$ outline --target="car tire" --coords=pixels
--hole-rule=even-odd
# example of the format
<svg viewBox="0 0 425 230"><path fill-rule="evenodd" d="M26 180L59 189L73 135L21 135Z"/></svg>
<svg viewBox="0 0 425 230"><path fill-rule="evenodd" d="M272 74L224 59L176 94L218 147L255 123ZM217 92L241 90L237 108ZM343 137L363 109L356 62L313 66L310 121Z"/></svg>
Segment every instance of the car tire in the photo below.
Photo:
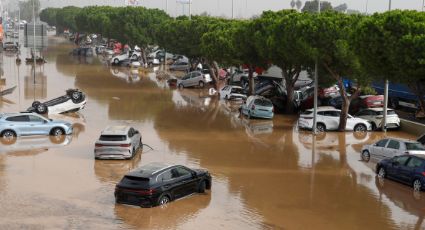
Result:
<svg viewBox="0 0 425 230"><path fill-rule="evenodd" d="M73 91L71 95L71 98L74 103L78 103L81 102L83 97L82 92L78 91Z"/></svg>
<svg viewBox="0 0 425 230"><path fill-rule="evenodd" d="M4 130L1 134L1 143L6 145L10 145L15 143L17 138L17 136L15 132L11 130Z"/></svg>
<svg viewBox="0 0 425 230"><path fill-rule="evenodd" d="M138 148L141 150L143 150L143 144L141 139L139 140L139 144Z"/></svg>
<svg viewBox="0 0 425 230"><path fill-rule="evenodd" d="M114 60L114 64L118 65L119 63L119 59L115 58Z"/></svg>
<svg viewBox="0 0 425 230"><path fill-rule="evenodd" d="M386 178L386 169L385 171L384 167L380 167L378 170L378 177L381 178Z"/></svg>
<svg viewBox="0 0 425 230"><path fill-rule="evenodd" d="M206 182L207 181L203 180L199 183L198 189L198 193L205 193L206 187Z"/></svg>
<svg viewBox="0 0 425 230"><path fill-rule="evenodd" d="M178 87L179 89L183 89L184 87L184 85L183 84L179 84Z"/></svg>
<svg viewBox="0 0 425 230"><path fill-rule="evenodd" d="M225 100L229 100L228 95L226 95L225 98Z"/></svg>
<svg viewBox="0 0 425 230"><path fill-rule="evenodd" d="M56 127L52 129L50 133L50 135L55 136L61 136L65 134L64 130L62 128Z"/></svg>
<svg viewBox="0 0 425 230"><path fill-rule="evenodd" d="M364 150L361 154L361 159L366 162L369 162L370 158L370 154L368 150Z"/></svg>
<svg viewBox="0 0 425 230"><path fill-rule="evenodd" d="M373 123L372 121L372 129L373 131L377 130L377 126L374 121Z"/></svg>
<svg viewBox="0 0 425 230"><path fill-rule="evenodd" d="M322 123L317 123L316 128L317 131L320 132L325 132L326 130L326 126Z"/></svg>
<svg viewBox="0 0 425 230"><path fill-rule="evenodd" d="M159 199L158 198L158 202L157 205L160 206L165 205L170 202L170 199L168 195L161 195Z"/></svg>
<svg viewBox="0 0 425 230"><path fill-rule="evenodd" d="M362 124L358 124L354 127L354 131L357 132L366 132L367 130L367 129L366 125Z"/></svg>
<svg viewBox="0 0 425 230"><path fill-rule="evenodd" d="M65 135L55 136L54 137L53 135L49 137L49 139L52 143L56 144L60 144L64 143L64 142L66 139Z"/></svg>
<svg viewBox="0 0 425 230"><path fill-rule="evenodd" d="M40 105L39 103L35 109L38 114L46 114L48 112L48 108L47 107L44 103L40 103Z"/></svg>
<svg viewBox="0 0 425 230"><path fill-rule="evenodd" d="M39 101L35 101L32 103L32 107L35 108L41 103Z"/></svg>
<svg viewBox="0 0 425 230"><path fill-rule="evenodd" d="M420 179L415 179L413 182L412 186L413 186L414 191L421 191L422 187L422 183Z"/></svg>
<svg viewBox="0 0 425 230"><path fill-rule="evenodd" d="M202 88L204 88L205 84L203 81L200 81L199 83L199 87Z"/></svg>

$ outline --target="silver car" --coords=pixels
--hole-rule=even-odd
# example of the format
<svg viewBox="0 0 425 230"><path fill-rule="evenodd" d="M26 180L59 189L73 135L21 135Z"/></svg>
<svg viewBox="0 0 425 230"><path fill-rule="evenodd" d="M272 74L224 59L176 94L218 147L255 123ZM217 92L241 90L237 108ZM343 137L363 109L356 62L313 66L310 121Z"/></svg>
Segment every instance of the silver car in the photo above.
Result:
<svg viewBox="0 0 425 230"><path fill-rule="evenodd" d="M361 157L363 160L368 161L372 157L380 159L390 158L401 155L410 154L425 154L425 147L420 143L416 141L407 140L395 138L385 138L380 140L374 144L370 145L365 145L362 150Z"/></svg>
<svg viewBox="0 0 425 230"><path fill-rule="evenodd" d="M134 157L139 149L142 148L142 138L140 132L129 126L109 126L103 130L99 138L96 142L94 151L95 159L130 159Z"/></svg>
<svg viewBox="0 0 425 230"><path fill-rule="evenodd" d="M51 135L56 136L72 134L73 129L71 123L59 120L55 121L34 113L11 113L9 114L0 114L0 136L4 138L13 138L18 136L41 135Z"/></svg>
<svg viewBox="0 0 425 230"><path fill-rule="evenodd" d="M200 72L201 71L194 71L189 73L182 78L177 81L177 86L180 88L182 88L194 86L198 86L202 88L208 83L212 82L211 76L209 74Z"/></svg>

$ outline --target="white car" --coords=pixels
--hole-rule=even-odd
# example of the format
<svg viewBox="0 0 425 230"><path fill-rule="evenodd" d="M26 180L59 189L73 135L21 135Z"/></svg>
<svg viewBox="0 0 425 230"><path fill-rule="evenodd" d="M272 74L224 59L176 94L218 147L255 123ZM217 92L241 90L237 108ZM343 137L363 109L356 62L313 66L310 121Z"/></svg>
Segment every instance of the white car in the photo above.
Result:
<svg viewBox="0 0 425 230"><path fill-rule="evenodd" d="M109 126L103 130L99 138L96 142L94 152L95 159L129 159L133 158L136 154L138 150L142 148L142 137L140 132L129 126Z"/></svg>
<svg viewBox="0 0 425 230"><path fill-rule="evenodd" d="M390 158L401 155L408 154L425 154L425 148L420 142L402 139L389 138L385 138L380 140L374 144L370 145L365 145L362 150L361 157L363 160L368 161L372 157L380 159Z"/></svg>
<svg viewBox="0 0 425 230"><path fill-rule="evenodd" d="M382 128L383 118L383 108L369 108L359 111L355 116L369 121L372 125L372 129L378 129ZM400 120L398 116L394 110L392 109L388 109L387 112L387 128L389 129L393 128L396 129L400 127Z"/></svg>
<svg viewBox="0 0 425 230"><path fill-rule="evenodd" d="M224 86L220 91L220 98L223 99L229 100L242 99L246 99L247 97L247 96L244 92L243 88L239 86L227 85L228 86Z"/></svg>
<svg viewBox="0 0 425 230"><path fill-rule="evenodd" d="M209 74L205 74L199 71L194 71L187 74L183 77L182 78L177 80L177 86L182 89L182 88L194 86L198 86L202 88L207 84L211 82L212 82L212 80Z"/></svg>
<svg viewBox="0 0 425 230"><path fill-rule="evenodd" d="M317 119L317 131L323 132L329 130L337 130L339 126L340 116L341 111L333 107L326 106L322 107L318 107L316 119ZM366 120L359 118L351 117L353 116L349 115L348 116L347 122L345 130L350 131L352 130L358 132L362 132L371 130L371 124ZM313 109L310 109L301 114L298 120L298 124L299 128L306 129L313 129Z"/></svg>
<svg viewBox="0 0 425 230"><path fill-rule="evenodd" d="M75 112L85 108L86 103L85 94L77 89L69 89L66 91L66 95L44 102L34 101L31 107L26 110L29 112L35 112L39 114L57 114L69 112Z"/></svg>
<svg viewBox="0 0 425 230"><path fill-rule="evenodd" d="M110 58L110 63L113 64L117 65L121 62L125 60L129 59L130 55L129 57L129 52L125 52L127 53L120 53L122 54L112 56L111 60Z"/></svg>

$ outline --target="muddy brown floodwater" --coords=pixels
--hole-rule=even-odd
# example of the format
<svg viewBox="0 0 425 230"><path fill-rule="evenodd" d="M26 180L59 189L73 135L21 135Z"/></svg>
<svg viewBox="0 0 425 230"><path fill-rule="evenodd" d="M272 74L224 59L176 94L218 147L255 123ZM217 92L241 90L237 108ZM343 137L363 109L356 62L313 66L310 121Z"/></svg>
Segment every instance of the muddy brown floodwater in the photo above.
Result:
<svg viewBox="0 0 425 230"><path fill-rule="evenodd" d="M425 193L414 193L411 188L394 182L376 180L373 163L361 162L359 153L362 145L376 141L386 135L380 132L359 134L330 132L318 136L315 142L309 132L298 131L294 126L297 117L278 115L272 120L249 120L238 117L237 103L228 103L209 96L206 89L170 89L162 78L157 77L154 69L138 72L123 68L110 68L99 58L78 58L67 55L74 46L65 39L51 36L45 54L48 62L43 66L37 66L35 85L31 73L31 66L23 64L17 67L13 55L2 54L2 77L7 82L0 87L19 86L14 93L0 100L0 112L24 111L36 99L42 101L62 95L66 89L76 87L84 91L89 99L86 108L78 113L51 117L72 121L75 131L73 135L57 139L46 137L20 138L12 145L0 144L0 229L229 229L417 229L424 228L423 220L425 212ZM212 190L204 195L196 195L173 202L166 206L147 209L114 204L114 187L124 174L141 165L158 161L208 169L213 177ZM143 141L154 149L145 148L131 161L95 161L93 153L94 143L102 129L110 124L129 124L140 130L143 136ZM388 136L416 138L401 132L387 132ZM29 52L24 49L21 57L29 56Z"/></svg>

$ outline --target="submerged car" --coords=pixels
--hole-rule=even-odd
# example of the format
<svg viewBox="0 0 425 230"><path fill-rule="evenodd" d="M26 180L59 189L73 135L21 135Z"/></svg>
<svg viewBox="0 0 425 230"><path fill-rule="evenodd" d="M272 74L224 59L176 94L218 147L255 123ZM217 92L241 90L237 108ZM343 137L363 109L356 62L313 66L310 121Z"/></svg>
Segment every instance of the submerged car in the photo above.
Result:
<svg viewBox="0 0 425 230"><path fill-rule="evenodd" d="M181 165L171 165L160 163L152 163L143 166L126 174L116 186L115 191L115 197L116 203L135 205L143 207L150 207L164 205L171 201L197 192L200 193L204 193L206 189L211 189L211 176L208 171L200 169L191 169Z"/></svg>
<svg viewBox="0 0 425 230"><path fill-rule="evenodd" d="M384 109L382 108L368 108L370 109L366 109L362 110L355 115L357 117L362 118L369 121L372 125L372 129L378 129L382 128ZM387 125L386 125L388 129L395 129L400 128L400 120L396 112L392 109L388 109L387 112Z"/></svg>
<svg viewBox="0 0 425 230"><path fill-rule="evenodd" d="M41 114L56 114L70 112L75 112L80 110L84 108L86 103L85 97L84 93L77 89L69 89L66 91L66 95L53 99L49 101L45 102L34 101L31 107L26 110L29 112L35 112Z"/></svg>
<svg viewBox="0 0 425 230"><path fill-rule="evenodd" d="M340 118L341 111L333 107L327 106L318 107L317 112L317 118L316 116L317 121L316 126L318 131L322 132L330 130L337 130L339 126ZM372 128L371 124L366 120L359 118L355 118L348 114L345 130L350 131L361 132L370 131ZM302 129L313 129L313 109L309 109L300 115L298 122L298 127Z"/></svg>
<svg viewBox="0 0 425 230"><path fill-rule="evenodd" d="M4 50L7 51L18 51L19 49L18 45L16 43L12 42L4 42L3 47Z"/></svg>
<svg viewBox="0 0 425 230"><path fill-rule="evenodd" d="M251 96L242 104L241 109L241 113L249 118L254 117L259 118L272 119L274 115L274 107L271 101L265 97L256 95L257 96Z"/></svg>
<svg viewBox="0 0 425 230"><path fill-rule="evenodd" d="M228 100L245 99L247 98L247 96L242 87L238 86L229 85L225 86L220 90L220 98Z"/></svg>
<svg viewBox="0 0 425 230"><path fill-rule="evenodd" d="M178 60L175 62L171 65L170 64L169 70L172 71L188 71L190 68L190 64L186 61L180 60Z"/></svg>
<svg viewBox="0 0 425 230"><path fill-rule="evenodd" d="M94 151L95 159L130 159L134 157L139 149L142 148L142 137L139 131L129 126L109 126L103 130L99 138L96 142Z"/></svg>
<svg viewBox="0 0 425 230"><path fill-rule="evenodd" d="M204 74L203 72L199 71L194 71L187 74L176 82L179 88L182 88L194 86L198 86L202 88L207 84L211 82L212 82L212 80L209 74Z"/></svg>
<svg viewBox="0 0 425 230"><path fill-rule="evenodd" d="M403 155L407 154L421 154L425 155L425 147L420 143L416 141L407 140L403 139L389 138L385 138L380 140L374 144L370 145L365 145L362 150L361 156L363 160L368 161L371 157L378 158L391 158L395 156Z"/></svg>
<svg viewBox="0 0 425 230"><path fill-rule="evenodd" d="M377 175L381 178L387 178L409 185L413 187L415 191L420 191L424 189L425 181L425 155L415 155L410 155L396 156L390 159L385 159L379 162L376 166L376 171Z"/></svg>
<svg viewBox="0 0 425 230"><path fill-rule="evenodd" d="M9 114L0 114L0 136L6 139L11 138L22 136L37 135L51 135L56 136L72 134L73 131L72 124L68 122L58 120L58 121L53 120L44 118L44 117L34 113L11 113Z"/></svg>

